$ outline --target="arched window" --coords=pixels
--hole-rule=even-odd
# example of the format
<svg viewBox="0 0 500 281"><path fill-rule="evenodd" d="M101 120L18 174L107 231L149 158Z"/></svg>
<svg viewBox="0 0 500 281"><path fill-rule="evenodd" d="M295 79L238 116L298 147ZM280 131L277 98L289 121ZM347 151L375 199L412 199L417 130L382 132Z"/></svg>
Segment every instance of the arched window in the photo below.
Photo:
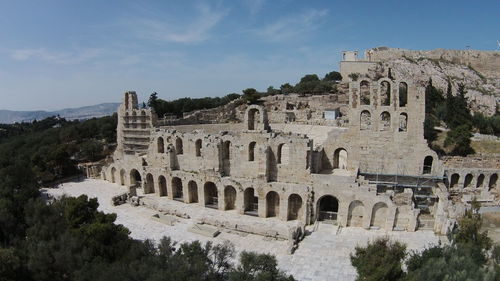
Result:
<svg viewBox="0 0 500 281"><path fill-rule="evenodd" d="M399 132L406 132L407 130L407 123L408 117L406 113L401 113L399 117Z"/></svg>
<svg viewBox="0 0 500 281"><path fill-rule="evenodd" d="M164 141L162 137L159 137L157 140L157 152L160 153L164 153Z"/></svg>
<svg viewBox="0 0 500 281"><path fill-rule="evenodd" d="M145 187L144 192L145 194L150 193L154 193L155 191L154 186L154 182L153 175L149 173L148 173L146 177Z"/></svg>
<svg viewBox="0 0 500 281"><path fill-rule="evenodd" d="M181 179L177 177L173 177L171 182L172 186L172 195L173 199L179 201L183 201L183 190L182 181Z"/></svg>
<svg viewBox="0 0 500 281"><path fill-rule="evenodd" d="M301 219L302 211L302 198L297 194L291 194L288 199L288 220L294 220Z"/></svg>
<svg viewBox="0 0 500 281"><path fill-rule="evenodd" d="M134 110L132 113L132 118L131 120L132 124L132 128L137 128L137 114Z"/></svg>
<svg viewBox="0 0 500 281"><path fill-rule="evenodd" d="M279 211L280 199L278 194L274 191L271 191L267 193L266 198L266 217L275 217L279 216Z"/></svg>
<svg viewBox="0 0 500 281"><path fill-rule="evenodd" d="M166 178L162 175L160 175L158 179L159 192L159 196L167 196L168 193L167 190Z"/></svg>
<svg viewBox="0 0 500 281"><path fill-rule="evenodd" d="M458 184L460 177L460 175L456 173L454 175L453 173L450 179L450 188L455 188Z"/></svg>
<svg viewBox="0 0 500 281"><path fill-rule="evenodd" d="M405 107L407 104L407 98L408 100L407 94L408 88L407 83L403 82L400 82L399 87L399 106L401 107Z"/></svg>
<svg viewBox="0 0 500 281"><path fill-rule="evenodd" d="M347 152L346 150L342 148L338 148L334 153L334 169L343 169L343 170L347 169Z"/></svg>
<svg viewBox="0 0 500 281"><path fill-rule="evenodd" d="M476 185L476 188L481 188L483 186L485 177L484 174L480 174L478 177Z"/></svg>
<svg viewBox="0 0 500 281"><path fill-rule="evenodd" d="M257 125L260 121L260 113L258 109L254 108L253 108L248 111L248 130L256 130L257 126Z"/></svg>
<svg viewBox="0 0 500 281"><path fill-rule="evenodd" d="M289 153L290 153L288 145L281 143L283 144L279 144L278 148L277 159L277 163L281 164L285 164L285 165L289 163Z"/></svg>
<svg viewBox="0 0 500 281"><path fill-rule="evenodd" d="M464 181L464 188L470 188L472 183L473 177L473 175L471 174L467 174Z"/></svg>
<svg viewBox="0 0 500 281"><path fill-rule="evenodd" d="M427 156L426 158L425 156L423 167L423 174L430 174L432 170L433 158L432 156Z"/></svg>
<svg viewBox="0 0 500 281"><path fill-rule="evenodd" d="M389 106L391 101L391 88L390 83L386 81L382 81L380 85L380 101L382 106Z"/></svg>
<svg viewBox="0 0 500 281"><path fill-rule="evenodd" d="M175 147L177 156L178 155L183 154L183 142L181 138L179 136L177 139L176 137L176 142Z"/></svg>
<svg viewBox="0 0 500 281"><path fill-rule="evenodd" d="M248 147L248 161L254 161L255 159L255 152L256 142L251 142Z"/></svg>
<svg viewBox="0 0 500 281"><path fill-rule="evenodd" d="M361 105L370 105L370 89L369 82L365 80L362 80L360 84L360 101Z"/></svg>
<svg viewBox="0 0 500 281"><path fill-rule="evenodd" d="M391 117L389 113L384 111L384 112L381 113L380 118L381 121L380 126L381 124L380 129L382 131L389 131L391 126Z"/></svg>
<svg viewBox="0 0 500 281"><path fill-rule="evenodd" d="M231 142L229 141L224 141L223 145L222 154L222 159L227 160L229 160L231 155L230 156L230 152Z"/></svg>
<svg viewBox="0 0 500 281"><path fill-rule="evenodd" d="M494 173L496 174L491 175L488 185L488 190L495 189L497 185L498 178L498 174Z"/></svg>
<svg viewBox="0 0 500 281"><path fill-rule="evenodd" d="M202 141L203 140L200 139L196 140L195 145L195 149L196 153L195 151L197 157L201 157L201 155Z"/></svg>
<svg viewBox="0 0 500 281"><path fill-rule="evenodd" d="M360 117L360 129L363 130L370 130L371 128L371 115L369 111L365 110L361 112Z"/></svg>

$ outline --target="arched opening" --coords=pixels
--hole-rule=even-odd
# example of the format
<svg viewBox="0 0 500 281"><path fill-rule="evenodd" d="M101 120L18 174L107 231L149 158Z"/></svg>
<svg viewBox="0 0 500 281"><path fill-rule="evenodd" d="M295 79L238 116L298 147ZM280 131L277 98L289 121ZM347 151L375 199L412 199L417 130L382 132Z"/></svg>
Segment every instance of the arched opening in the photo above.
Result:
<svg viewBox="0 0 500 281"><path fill-rule="evenodd" d="M455 174L457 173L453 174L452 175L450 179L450 188L454 188L458 186L459 178L460 178L459 174Z"/></svg>
<svg viewBox="0 0 500 281"><path fill-rule="evenodd" d="M141 117L140 115L141 121L140 119L141 123L141 128L144 129L146 128L146 124L147 118L146 112L143 110L141 110Z"/></svg>
<svg viewBox="0 0 500 281"><path fill-rule="evenodd" d="M296 220L301 219L302 215L302 198L297 194L291 194L288 199L288 220Z"/></svg>
<svg viewBox="0 0 500 281"><path fill-rule="evenodd" d="M130 123L129 113L127 112L125 112L124 119L124 124L125 128L129 128L129 121Z"/></svg>
<svg viewBox="0 0 500 281"><path fill-rule="evenodd" d="M164 139L161 137L160 136L157 140L157 152L160 153L164 153Z"/></svg>
<svg viewBox="0 0 500 281"><path fill-rule="evenodd" d="M132 121L131 119L132 124L132 128L137 128L137 114L134 110L132 113Z"/></svg>
<svg viewBox="0 0 500 281"><path fill-rule="evenodd" d="M155 192L154 187L154 179L152 174L148 173L146 176L146 180L145 185L144 194L153 193Z"/></svg>
<svg viewBox="0 0 500 281"><path fill-rule="evenodd" d="M221 158L222 156L222 168L223 176L228 176L230 175L231 165L230 161L231 155L231 151L230 153L231 147L231 142L229 141L224 141L222 145Z"/></svg>
<svg viewBox="0 0 500 281"><path fill-rule="evenodd" d="M114 166L111 170L111 182L114 183L116 182L116 169Z"/></svg>
<svg viewBox="0 0 500 281"><path fill-rule="evenodd" d="M183 201L183 192L182 181L181 179L177 177L173 177L172 180L172 196L174 200Z"/></svg>
<svg viewBox="0 0 500 281"><path fill-rule="evenodd" d="M279 216L279 194L273 191L271 191L267 193L266 198L266 217L274 217Z"/></svg>
<svg viewBox="0 0 500 281"><path fill-rule="evenodd" d="M380 85L380 101L382 106L389 106L391 101L391 86L389 82L387 81L382 81Z"/></svg>
<svg viewBox="0 0 500 281"><path fill-rule="evenodd" d="M126 172L123 168L120 172L120 185L124 186L125 184L125 178Z"/></svg>
<svg viewBox="0 0 500 281"><path fill-rule="evenodd" d="M407 83L403 82L400 82L399 85L399 106L401 107L405 107L407 104L408 94L407 96L408 87Z"/></svg>
<svg viewBox="0 0 500 281"><path fill-rule="evenodd" d="M369 82L365 80L364 80L360 82L360 104L363 105L370 105L370 89Z"/></svg>
<svg viewBox="0 0 500 281"><path fill-rule="evenodd" d="M212 182L206 182L204 186L204 190L205 206L211 208L218 209L218 193L216 185Z"/></svg>
<svg viewBox="0 0 500 281"><path fill-rule="evenodd" d="M125 108L128 109L129 109L129 95L127 92L125 95Z"/></svg>
<svg viewBox="0 0 500 281"><path fill-rule="evenodd" d="M335 150L334 155L334 169L341 169L346 170L347 168L347 152L346 150L342 148L339 148Z"/></svg>
<svg viewBox="0 0 500 281"><path fill-rule="evenodd" d="M405 113L401 113L399 116L399 132L406 132L407 130L408 115Z"/></svg>
<svg viewBox="0 0 500 281"><path fill-rule="evenodd" d="M371 114L369 111L365 110L361 112L360 117L360 129L363 130L370 130L372 126L371 121Z"/></svg>
<svg viewBox="0 0 500 281"><path fill-rule="evenodd" d="M277 179L278 173L277 162L277 158L275 154L272 149L269 146L266 150L266 167L267 181L270 182L275 182Z"/></svg>
<svg viewBox="0 0 500 281"><path fill-rule="evenodd" d="M348 213L347 222L347 226L360 227L362 227L363 223L363 219L365 211L364 205L361 201L357 200L350 203Z"/></svg>
<svg viewBox="0 0 500 281"><path fill-rule="evenodd" d="M289 162L289 153L290 155L289 146L286 144L283 143L278 145L277 156L277 163L287 165Z"/></svg>
<svg viewBox="0 0 500 281"><path fill-rule="evenodd" d="M256 130L257 127L260 120L260 113L258 109L254 108L253 108L248 111L248 130Z"/></svg>
<svg viewBox="0 0 500 281"><path fill-rule="evenodd" d="M431 174L432 170L433 161L433 157L431 156L427 156L424 158L423 169L423 174Z"/></svg>
<svg viewBox="0 0 500 281"><path fill-rule="evenodd" d="M384 228L387 218L387 214L388 208L386 204L381 202L375 204L372 211L372 214L370 226L376 228Z"/></svg>
<svg viewBox="0 0 500 281"><path fill-rule="evenodd" d="M247 188L244 192L244 213L248 215L257 216L258 216L258 198L259 197L255 196L255 192L254 188Z"/></svg>
<svg viewBox="0 0 500 281"><path fill-rule="evenodd" d="M473 175L471 174L467 174L464 180L464 188L470 188L471 186L472 181L473 179Z"/></svg>
<svg viewBox="0 0 500 281"><path fill-rule="evenodd" d="M177 155L179 155L183 154L183 142L181 138L179 136L177 139L176 137L175 146L175 150Z"/></svg>
<svg viewBox="0 0 500 281"><path fill-rule="evenodd" d="M338 199L333 196L329 195L324 195L326 196L321 197L318 202L318 220L323 221L329 221L333 222L337 221L337 217L339 205Z"/></svg>
<svg viewBox="0 0 500 281"><path fill-rule="evenodd" d="M141 187L142 179L140 174L136 169L132 169L130 172L130 181L131 185L138 187Z"/></svg>
<svg viewBox="0 0 500 281"><path fill-rule="evenodd" d="M195 152L197 157L201 157L201 155L202 141L203 140L200 139L196 140L195 145Z"/></svg>
<svg viewBox="0 0 500 281"><path fill-rule="evenodd" d="M188 194L189 192L188 201L190 203L198 203L198 189L197 185L195 181L192 180L188 182Z"/></svg>
<svg viewBox="0 0 500 281"><path fill-rule="evenodd" d="M488 190L495 189L497 184L498 178L498 174L494 173L496 174L493 174L490 178L488 186Z"/></svg>
<svg viewBox="0 0 500 281"><path fill-rule="evenodd" d="M389 113L384 111L384 112L381 113L380 118L381 123L380 130L383 131L389 131L391 127L391 117Z"/></svg>
<svg viewBox="0 0 500 281"><path fill-rule="evenodd" d="M255 152L256 142L251 142L248 147L248 161L254 161L255 159Z"/></svg>
<svg viewBox="0 0 500 281"><path fill-rule="evenodd" d="M483 186L485 177L484 174L480 174L478 177L476 185L476 188L481 188Z"/></svg>
<svg viewBox="0 0 500 281"><path fill-rule="evenodd" d="M230 154L231 142L229 141L224 141L223 145L222 154L222 159L227 160L229 160L231 155Z"/></svg>
<svg viewBox="0 0 500 281"><path fill-rule="evenodd" d="M162 174L161 176L159 176L158 180L159 192L159 196L166 196L168 195L166 179Z"/></svg>
<svg viewBox="0 0 500 281"><path fill-rule="evenodd" d="M225 205L224 209L227 210L231 210L235 209L236 195L236 189L232 186L226 186L224 190L224 199Z"/></svg>

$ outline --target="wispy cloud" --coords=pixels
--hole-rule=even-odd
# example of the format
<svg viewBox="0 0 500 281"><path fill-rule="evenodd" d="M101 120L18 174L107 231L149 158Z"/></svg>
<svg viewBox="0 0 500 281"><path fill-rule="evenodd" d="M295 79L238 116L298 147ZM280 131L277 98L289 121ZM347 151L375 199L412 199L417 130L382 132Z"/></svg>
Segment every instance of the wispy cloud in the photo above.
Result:
<svg viewBox="0 0 500 281"><path fill-rule="evenodd" d="M189 22L179 21L175 22L155 19L148 19L144 18L133 21L128 24L139 37L160 41L164 41L178 43L196 43L204 41L208 39L210 35L210 31L224 18L228 11L227 9L219 9L211 7L205 4L200 4L195 7L197 15L193 18L189 18Z"/></svg>
<svg viewBox="0 0 500 281"><path fill-rule="evenodd" d="M303 11L301 14L287 16L279 19L255 31L256 34L269 41L277 42L296 38L302 35L315 30L320 27L324 19L328 15L328 10L323 10L312 9Z"/></svg>
<svg viewBox="0 0 500 281"><path fill-rule="evenodd" d="M244 7L245 5L251 15L254 15L261 11L264 6L266 2L266 0L245 0L244 2L243 0Z"/></svg>
<svg viewBox="0 0 500 281"><path fill-rule="evenodd" d="M51 51L44 48L26 48L22 49L11 50L10 57L15 60L21 61L36 60L40 60L52 63L59 64L65 64L80 63L88 61L96 58L104 54L104 50L91 48L89 49L81 49L70 51Z"/></svg>

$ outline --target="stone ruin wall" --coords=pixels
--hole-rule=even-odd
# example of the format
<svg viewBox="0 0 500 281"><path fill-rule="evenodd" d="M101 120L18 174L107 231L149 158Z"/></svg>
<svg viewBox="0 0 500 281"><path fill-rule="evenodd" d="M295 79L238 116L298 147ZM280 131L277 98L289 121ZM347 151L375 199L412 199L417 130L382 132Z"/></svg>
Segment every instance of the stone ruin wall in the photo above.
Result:
<svg viewBox="0 0 500 281"><path fill-rule="evenodd" d="M445 93L450 79L454 95L458 90L458 83L466 85L468 103L472 112L480 112L488 116L494 115L500 102L500 73L499 69L500 61L500 52L496 51L454 50L446 50L440 49L428 51L418 51L388 48L377 48L365 51L372 62L368 72L368 76L377 77L387 75L389 67L396 79L403 77L412 77L413 81L425 87L432 76L433 85ZM348 62L352 64L367 64L367 62Z"/></svg>
<svg viewBox="0 0 500 281"><path fill-rule="evenodd" d="M348 83L337 84L337 92L318 95L280 94L261 98L262 104L267 111L269 123L290 123L320 125L330 125L343 126L346 122L346 117L341 122L333 120L325 120L324 113L325 110L335 110L339 112L345 117L348 113L349 87ZM179 125L235 123L243 122L244 118L244 113L247 107L242 99L237 99L226 105L217 108L198 110L184 114L183 118L177 119L160 119L157 125L164 126Z"/></svg>
<svg viewBox="0 0 500 281"><path fill-rule="evenodd" d="M416 50L411 50L396 48L379 47L367 50L365 53L365 58L370 61L379 61L381 62L405 57L417 60L420 58L426 58L436 60L441 60L451 62L455 64L461 64L466 66L470 66L484 75L489 78L499 78L500 51L457 50L438 49L426 51Z"/></svg>
<svg viewBox="0 0 500 281"><path fill-rule="evenodd" d="M406 82L407 102L404 106L399 99L402 80L381 79L363 84L363 79L343 84L349 93L312 96L280 95L263 97L263 106L244 104L237 100L223 107L186 114L184 119L168 122L156 121L154 111L140 111L126 102L135 94L128 93L119 111L118 146L113 163L103 168L102 177L116 183L142 189L144 193L188 203L195 203L205 208L209 204L222 211L232 208L244 215L248 204L245 193L253 188L259 217L277 216L281 221L297 220L304 224L314 223L321 213L320 207L325 197L337 198L336 221L343 226L357 226L368 228L401 229L411 231L417 229L423 218L413 200L414 192L406 187L403 193L388 192L378 193L376 184L357 176L358 172L390 174L400 173L419 176L440 177L460 160L447 159L440 161L435 153L429 149L423 136L424 104L423 89L416 84ZM433 220L431 226L436 232L445 232L449 222L446 212L451 205L447 200L449 187L440 182L433 190L439 200L431 208L426 220ZM272 124L286 122L328 126L333 129L325 141L318 146L304 133L288 133L273 129ZM342 112L343 129L324 120L323 111L333 109ZM499 171L498 160L485 160L487 164L496 163L489 170L489 178ZM144 134L139 141L130 142L128 134ZM483 198L491 200L490 189L486 188ZM141 176L140 186L136 186L135 171ZM426 171L426 159L430 157L431 167ZM226 191L229 186L233 191L228 198ZM472 164L481 160L461 160ZM140 113L140 117L130 117L133 112ZM367 93L369 104L361 98ZM289 113L294 113L294 120L289 119ZM220 199L211 203L212 196ZM461 170L467 164L460 163Z"/></svg>

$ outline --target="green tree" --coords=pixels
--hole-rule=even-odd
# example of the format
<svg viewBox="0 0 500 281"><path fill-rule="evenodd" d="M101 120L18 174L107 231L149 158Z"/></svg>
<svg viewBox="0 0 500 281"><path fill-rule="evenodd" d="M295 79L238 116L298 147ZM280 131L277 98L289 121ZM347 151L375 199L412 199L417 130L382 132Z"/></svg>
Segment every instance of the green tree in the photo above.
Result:
<svg viewBox="0 0 500 281"><path fill-rule="evenodd" d="M252 88L248 88L244 90L243 91L243 100L244 100L249 104L255 104L259 100L261 96L260 93L258 93L256 89Z"/></svg>
<svg viewBox="0 0 500 281"><path fill-rule="evenodd" d="M288 83L287 83L280 85L280 89L283 94L289 94L294 92L294 87Z"/></svg>
<svg viewBox="0 0 500 281"><path fill-rule="evenodd" d="M5 281L23 280L26 277L23 270L21 260L17 254L14 248L0 248L0 280Z"/></svg>
<svg viewBox="0 0 500 281"><path fill-rule="evenodd" d="M315 93L315 90L317 86L321 83L321 81L316 74L308 74L301 78L300 82L294 87L298 94L310 94Z"/></svg>
<svg viewBox="0 0 500 281"><path fill-rule="evenodd" d="M326 74L324 78L323 77L323 81L327 81L331 82L340 81L342 80L342 77L340 73L336 71L332 71L332 72Z"/></svg>
<svg viewBox="0 0 500 281"><path fill-rule="evenodd" d="M281 94L281 91L279 89L275 89L273 86L269 86L267 89L267 95L271 95L272 96L277 94Z"/></svg>
<svg viewBox="0 0 500 281"><path fill-rule="evenodd" d="M402 262L406 254L406 246L398 242L391 242L387 236L383 238L379 238L370 243L365 247L356 246L354 254L350 254L351 264L357 269L358 276L356 280L375 281L383 281L387 280L391 281L400 280L404 277L404 273L402 269Z"/></svg>
<svg viewBox="0 0 500 281"><path fill-rule="evenodd" d="M454 128L448 132L444 144L447 147L452 147L451 155L466 156L475 152L471 145L471 139L472 135L470 126L466 124L466 125L459 126Z"/></svg>
<svg viewBox="0 0 500 281"><path fill-rule="evenodd" d="M240 256L240 265L233 271L229 275L229 280L232 281L291 281L295 280L292 276L288 276L277 268L277 262L275 257L267 254L259 254L243 251Z"/></svg>

